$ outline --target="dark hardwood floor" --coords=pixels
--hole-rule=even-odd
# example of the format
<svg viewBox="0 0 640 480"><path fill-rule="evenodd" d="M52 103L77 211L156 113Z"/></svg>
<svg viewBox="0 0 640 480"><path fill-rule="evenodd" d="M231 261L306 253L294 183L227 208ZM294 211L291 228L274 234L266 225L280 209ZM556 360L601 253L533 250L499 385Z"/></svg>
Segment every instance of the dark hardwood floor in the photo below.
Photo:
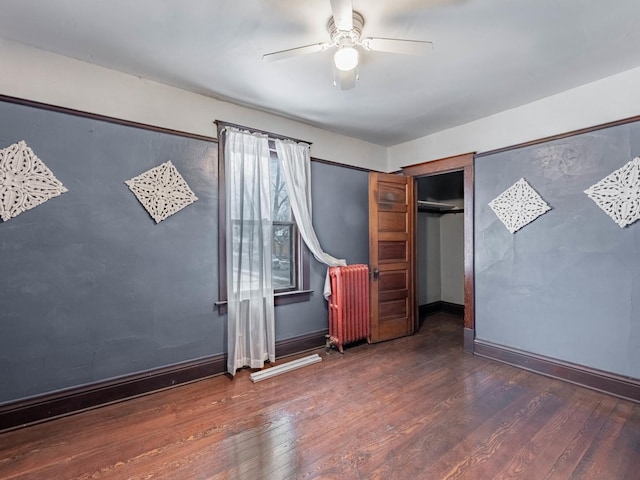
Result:
<svg viewBox="0 0 640 480"><path fill-rule="evenodd" d="M446 314L429 317L417 335L384 343L349 347L344 355L319 349L323 362L252 385L248 371L240 372L234 380L221 376L0 435L0 479L159 479L475 479L593 479L616 480L640 479L640 405L474 356L462 353L462 319Z"/></svg>

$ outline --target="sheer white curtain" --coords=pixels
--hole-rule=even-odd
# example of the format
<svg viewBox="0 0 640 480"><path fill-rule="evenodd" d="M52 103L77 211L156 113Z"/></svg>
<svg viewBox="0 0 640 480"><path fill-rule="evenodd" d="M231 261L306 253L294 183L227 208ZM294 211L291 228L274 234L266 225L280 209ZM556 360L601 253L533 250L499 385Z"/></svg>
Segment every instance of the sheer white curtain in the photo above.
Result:
<svg viewBox="0 0 640 480"><path fill-rule="evenodd" d="M227 258L228 326L228 372L233 375L240 367L262 368L266 360L275 361L274 299L272 281L272 201L269 162L270 156L267 136L227 128L225 142L226 226Z"/></svg>
<svg viewBox="0 0 640 480"><path fill-rule="evenodd" d="M310 158L309 145L291 141L275 140L278 157L281 161L292 210L301 235L305 243L318 261L329 266L346 266L346 260L336 258L323 251L321 247L312 224L312 205L310 183ZM330 294L330 287L328 271L324 287L324 295L326 299Z"/></svg>

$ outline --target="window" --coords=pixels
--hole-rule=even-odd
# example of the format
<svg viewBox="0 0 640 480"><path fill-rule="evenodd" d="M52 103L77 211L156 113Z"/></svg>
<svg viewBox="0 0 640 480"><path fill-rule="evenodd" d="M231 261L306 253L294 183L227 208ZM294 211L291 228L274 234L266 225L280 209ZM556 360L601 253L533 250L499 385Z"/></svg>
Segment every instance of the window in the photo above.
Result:
<svg viewBox="0 0 640 480"><path fill-rule="evenodd" d="M272 280L275 293L298 289L297 281L298 275L296 275L298 262L299 238L291 210L287 188L277 155L272 150L270 166L272 184L273 222L273 231Z"/></svg>
<svg viewBox="0 0 640 480"><path fill-rule="evenodd" d="M288 193L280 161L278 158L273 140L269 140L271 156L270 163L270 171L272 186L272 203L273 207L272 218L272 231L273 235L272 244L272 279L276 305L301 301L306 301L309 297L309 254L301 239L291 210ZM219 149L219 217L219 301L215 303L220 307L226 304L227 296L226 273L226 220L225 199L224 136L221 131L225 126L233 126L244 130L257 131L251 129L223 122L216 122L218 127ZM271 138L283 138L266 132L259 132L268 134Z"/></svg>

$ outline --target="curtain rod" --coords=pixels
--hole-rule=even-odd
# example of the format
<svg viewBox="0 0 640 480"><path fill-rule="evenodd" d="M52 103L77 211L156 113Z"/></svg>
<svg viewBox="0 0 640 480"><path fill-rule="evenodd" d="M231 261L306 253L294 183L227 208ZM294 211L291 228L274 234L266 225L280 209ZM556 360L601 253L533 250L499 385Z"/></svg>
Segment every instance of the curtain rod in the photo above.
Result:
<svg viewBox="0 0 640 480"><path fill-rule="evenodd" d="M246 130L252 133L258 133L266 135L271 139L290 140L299 143L303 143L311 146L312 142L307 141L294 138L287 136L277 134L263 130L254 128L247 127L242 125L234 124L229 122L218 120L213 121L218 126L219 135L223 132L226 127L231 127L236 128L242 130Z"/></svg>

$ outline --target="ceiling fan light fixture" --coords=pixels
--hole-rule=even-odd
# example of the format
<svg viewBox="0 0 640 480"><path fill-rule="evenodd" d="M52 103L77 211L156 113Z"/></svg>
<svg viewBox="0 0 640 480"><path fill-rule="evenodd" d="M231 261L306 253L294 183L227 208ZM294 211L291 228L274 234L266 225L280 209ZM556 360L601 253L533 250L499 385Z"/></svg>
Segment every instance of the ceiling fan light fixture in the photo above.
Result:
<svg viewBox="0 0 640 480"><path fill-rule="evenodd" d="M362 39L362 32L364 25L364 17L352 8L352 0L330 0L332 15L327 24L330 42L313 44L270 53L263 55L263 60L278 60L300 55L317 52L322 52L330 48L338 48L333 57L334 69L334 86L339 86L343 90L348 90L354 87L358 78L359 52L355 47L361 48L364 52L375 51L413 55L425 55L433 49L433 44L429 41L371 37Z"/></svg>
<svg viewBox="0 0 640 480"><path fill-rule="evenodd" d="M354 47L350 46L344 46L339 48L334 55L334 64L337 69L343 71L348 71L352 70L357 67L359 60L359 56L358 52Z"/></svg>

